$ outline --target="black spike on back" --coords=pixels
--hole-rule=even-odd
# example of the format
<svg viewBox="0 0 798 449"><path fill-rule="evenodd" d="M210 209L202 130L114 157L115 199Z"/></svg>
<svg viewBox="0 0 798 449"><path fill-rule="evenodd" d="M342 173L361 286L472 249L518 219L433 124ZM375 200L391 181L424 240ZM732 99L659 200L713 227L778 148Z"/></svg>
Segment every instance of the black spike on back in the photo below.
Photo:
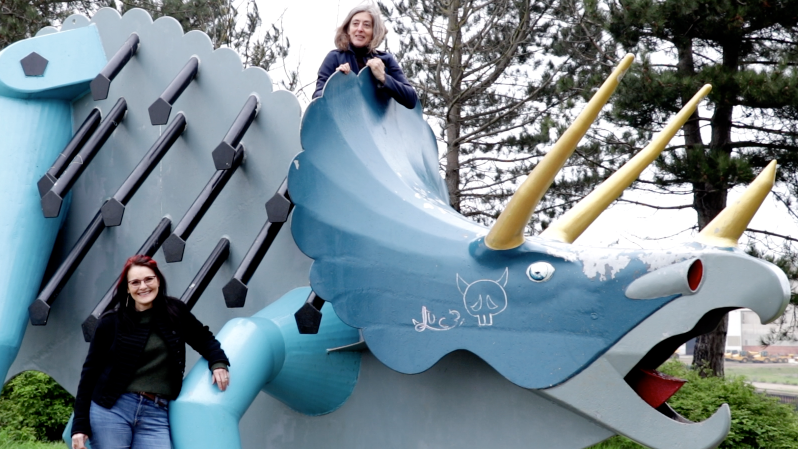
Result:
<svg viewBox="0 0 798 449"><path fill-rule="evenodd" d="M172 107L174 103L188 86L195 77L198 71L199 63L199 58L193 55L186 64L155 102L148 109L149 114L152 125L163 125L168 122Z"/></svg>
<svg viewBox="0 0 798 449"><path fill-rule="evenodd" d="M55 273L47 283L29 309L30 323L35 326L46 325L48 320L50 309L56 298L93 245L105 227L102 220L102 214L98 212L68 254Z"/></svg>
<svg viewBox="0 0 798 449"><path fill-rule="evenodd" d="M101 113L98 108L94 108L89 114L63 150L58 156L50 168L36 184L41 198L50 190L73 157L75 153L80 151L99 125L101 118Z"/></svg>
<svg viewBox="0 0 798 449"><path fill-rule="evenodd" d="M243 160L244 154L244 146L239 144L230 170L217 170L177 225L174 231L164 243L163 247L166 263L181 262L187 240L195 228L234 173Z"/></svg>
<svg viewBox="0 0 798 449"><path fill-rule="evenodd" d="M267 221L244 257L233 277L223 288L223 294L227 308L236 308L244 306L248 290L247 284L259 265L287 219L294 205L291 201L288 191L287 177L281 184L274 196L266 203L267 215Z"/></svg>
<svg viewBox="0 0 798 449"><path fill-rule="evenodd" d="M300 334L317 334L319 330L322 317L321 309L326 301L317 295L312 290L305 303L295 314L295 319Z"/></svg>
<svg viewBox="0 0 798 449"><path fill-rule="evenodd" d="M250 95L241 111L236 118L222 141L215 149L212 154L215 166L217 170L223 170L230 169L232 166L236 148L254 120L258 112L260 104L257 95Z"/></svg>
<svg viewBox="0 0 798 449"><path fill-rule="evenodd" d="M133 32L102 70L94 79L90 84L93 100L97 101L106 99L108 96L110 85L113 80L136 53L140 45L140 40L138 34Z"/></svg>
<svg viewBox="0 0 798 449"><path fill-rule="evenodd" d="M129 201L148 176L185 130L186 126L186 120L183 114L179 113L168 127L158 138L114 195L113 197L104 203L101 209L105 225L109 227L119 226L121 224L127 202Z"/></svg>
<svg viewBox="0 0 798 449"><path fill-rule="evenodd" d="M127 103L124 98L120 98L83 147L66 168L61 176L41 199L43 213L46 218L54 218L59 215L64 197L97 153L102 147L124 117L127 110Z"/></svg>

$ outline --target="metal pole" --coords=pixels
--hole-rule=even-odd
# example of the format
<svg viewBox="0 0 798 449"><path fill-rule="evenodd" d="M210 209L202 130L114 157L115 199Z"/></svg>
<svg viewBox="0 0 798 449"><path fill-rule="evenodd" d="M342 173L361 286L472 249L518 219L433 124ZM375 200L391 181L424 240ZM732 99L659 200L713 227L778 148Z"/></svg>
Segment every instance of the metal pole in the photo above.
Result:
<svg viewBox="0 0 798 449"><path fill-rule="evenodd" d="M233 277L222 290L227 308L236 308L244 306L248 290L247 284L261 262L289 215L294 206L289 197L287 179L285 179L271 199L266 203L267 215L267 221L244 257Z"/></svg>
<svg viewBox="0 0 798 449"><path fill-rule="evenodd" d="M91 248L105 227L101 213L97 212L94 218L70 251L53 276L49 280L36 299L29 307L29 312L31 324L37 326L46 325L51 307L57 297L85 256Z"/></svg>
<svg viewBox="0 0 798 449"><path fill-rule="evenodd" d="M192 309L203 293L219 269L229 256L229 248L230 244L228 238L222 237L214 249L187 288L181 297L180 300L187 304L189 309Z"/></svg>
<svg viewBox="0 0 798 449"><path fill-rule="evenodd" d="M225 170L231 168L235 154L235 150L246 132L255 118L259 110L260 104L257 96L253 94L247 100L244 106L229 129L222 141L215 149L212 154L215 166L217 170Z"/></svg>
<svg viewBox="0 0 798 449"><path fill-rule="evenodd" d="M173 121L156 141L116 192L113 197L104 203L101 209L103 220L106 226L113 227L121 224L127 203L179 137L186 130L186 119L182 113L178 113Z"/></svg>
<svg viewBox="0 0 798 449"><path fill-rule="evenodd" d="M76 152L80 150L91 136L96 129L101 119L101 113L98 108L94 108L87 117L66 146L56 159L52 166L38 182L37 185L41 198L50 190Z"/></svg>
<svg viewBox="0 0 798 449"><path fill-rule="evenodd" d="M186 242L192 232L241 163L244 155L244 146L239 144L231 168L227 170L217 170L175 228L173 234L163 243L163 249L166 262L170 263L182 261Z"/></svg>
<svg viewBox="0 0 798 449"><path fill-rule="evenodd" d="M152 125L163 125L168 122L172 107L174 103L188 86L195 77L198 71L199 63L199 58L193 55L156 101L149 107L148 111Z"/></svg>
<svg viewBox="0 0 798 449"><path fill-rule="evenodd" d="M61 176L41 199L42 210L46 218L54 218L59 215L63 198L113 132L124 117L127 110L127 104L124 98L120 98L99 126L97 130L63 172Z"/></svg>
<svg viewBox="0 0 798 449"><path fill-rule="evenodd" d="M133 32L102 70L90 84L92 95L94 101L105 100L108 96L111 82L128 62L137 51L140 45L140 40L138 34Z"/></svg>

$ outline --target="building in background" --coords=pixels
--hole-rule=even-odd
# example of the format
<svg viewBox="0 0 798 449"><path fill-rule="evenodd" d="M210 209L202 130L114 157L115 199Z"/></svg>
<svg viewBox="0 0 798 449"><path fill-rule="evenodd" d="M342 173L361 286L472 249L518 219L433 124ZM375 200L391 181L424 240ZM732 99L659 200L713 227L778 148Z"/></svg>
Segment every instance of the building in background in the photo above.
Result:
<svg viewBox="0 0 798 449"><path fill-rule="evenodd" d="M798 354L798 335L794 335L797 311L791 304L787 309L783 317L767 325L761 324L757 315L752 311L748 309L735 310L729 313L729 323L726 346L726 350L736 350L759 351L766 350L772 354ZM787 334L778 339L778 335L783 335Z"/></svg>

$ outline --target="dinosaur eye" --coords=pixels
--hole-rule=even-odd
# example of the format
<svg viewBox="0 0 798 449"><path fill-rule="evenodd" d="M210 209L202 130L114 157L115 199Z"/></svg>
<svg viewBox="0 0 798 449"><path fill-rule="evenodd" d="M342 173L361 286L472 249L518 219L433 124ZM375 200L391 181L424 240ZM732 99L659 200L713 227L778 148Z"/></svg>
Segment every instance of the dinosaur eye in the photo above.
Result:
<svg viewBox="0 0 798 449"><path fill-rule="evenodd" d="M544 282L548 280L554 274L555 268L550 264L546 262L537 262L530 265L527 269L527 275L531 281L536 282Z"/></svg>

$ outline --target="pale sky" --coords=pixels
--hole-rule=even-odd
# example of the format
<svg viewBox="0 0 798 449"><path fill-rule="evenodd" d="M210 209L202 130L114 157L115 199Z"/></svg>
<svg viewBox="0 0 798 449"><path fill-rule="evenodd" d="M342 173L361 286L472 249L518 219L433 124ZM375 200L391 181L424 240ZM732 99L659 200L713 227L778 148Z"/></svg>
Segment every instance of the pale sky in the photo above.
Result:
<svg viewBox="0 0 798 449"><path fill-rule="evenodd" d="M300 85L311 84L304 90L308 98L299 97L304 109L312 94L318 68L326 54L334 48L333 37L336 28L352 7L360 4L363 0L256 0L265 25L277 21L281 15L284 30L291 43L287 66L294 70L299 61ZM684 231L697 223L695 212L692 208L677 210L658 210L626 203L614 203L576 242L592 246L616 246L620 248L666 248L692 240L694 233ZM787 214L783 206L770 195L754 218L749 227L787 235L798 236L798 226ZM692 195L659 195L639 193L624 196L630 200L663 206L673 206L692 203ZM738 187L729 194L729 201L734 201L744 189ZM397 40L389 26L389 33L386 39L393 44ZM271 73L276 83L282 76L279 69ZM673 140L677 141L682 138L677 135Z"/></svg>

